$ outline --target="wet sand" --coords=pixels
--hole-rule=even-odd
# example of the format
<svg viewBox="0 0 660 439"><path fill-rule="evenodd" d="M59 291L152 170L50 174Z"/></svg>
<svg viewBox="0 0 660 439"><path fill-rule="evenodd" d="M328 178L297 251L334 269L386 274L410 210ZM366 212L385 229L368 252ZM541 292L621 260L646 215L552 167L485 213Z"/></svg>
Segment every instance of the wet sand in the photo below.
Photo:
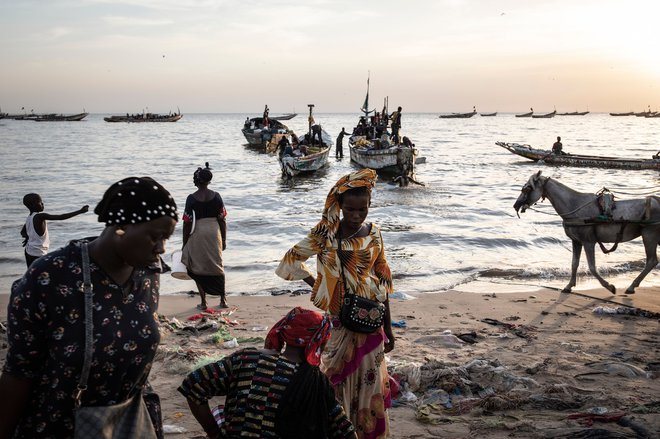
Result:
<svg viewBox="0 0 660 439"><path fill-rule="evenodd" d="M547 288L531 292L492 293L481 285L484 293L448 292L424 295L411 300L392 299L392 319L406 324L404 328L395 328L396 348L387 356L390 372L403 384L394 408L389 410L392 438L469 438L657 437L660 426L660 306L660 288L640 288L634 296L612 296L601 288L566 295ZM223 348L223 338L239 339L239 347L260 347L269 327L294 306L312 307L307 294L295 296L229 296L229 303L236 310L228 316L215 315L206 321L187 321L188 317L197 313L198 298L184 294L162 296L159 312L163 319L161 348L149 379L161 398L165 423L174 430L182 427L186 432L167 434L168 438L202 438L203 434L176 388L187 372L205 359L229 354L237 348ZM639 315L606 313L624 305L647 311ZM0 321L5 321L8 295L0 295ZM0 363L5 361L6 333L1 332ZM177 321L189 328L177 330ZM592 311L603 306L601 315Z"/></svg>

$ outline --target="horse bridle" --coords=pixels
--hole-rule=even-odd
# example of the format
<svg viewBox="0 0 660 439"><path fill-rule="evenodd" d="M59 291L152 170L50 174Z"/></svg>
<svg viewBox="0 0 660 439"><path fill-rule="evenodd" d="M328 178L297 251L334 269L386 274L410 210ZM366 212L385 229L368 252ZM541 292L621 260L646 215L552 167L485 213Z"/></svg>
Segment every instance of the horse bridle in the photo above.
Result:
<svg viewBox="0 0 660 439"><path fill-rule="evenodd" d="M545 179L541 184L541 201L544 201L546 197L546 186L548 182L550 179L550 177L539 177ZM533 189L533 187L528 183L526 183L520 191L526 195L525 199L523 203L527 205L527 198L529 194Z"/></svg>

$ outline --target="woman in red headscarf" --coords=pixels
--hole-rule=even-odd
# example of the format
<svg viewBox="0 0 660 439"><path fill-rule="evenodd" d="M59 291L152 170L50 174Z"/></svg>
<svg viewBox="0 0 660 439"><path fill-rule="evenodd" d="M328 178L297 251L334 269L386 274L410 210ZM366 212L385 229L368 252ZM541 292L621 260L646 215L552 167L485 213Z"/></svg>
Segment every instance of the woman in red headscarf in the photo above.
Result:
<svg viewBox="0 0 660 439"><path fill-rule="evenodd" d="M243 436L294 439L356 438L354 429L336 398L332 386L318 367L322 346L329 338L328 325L324 324L324 317L319 313L296 307L269 330L263 350L251 349L240 350L222 360L204 366L189 374L178 389L187 399L191 411L210 438L237 438ZM208 399L225 394L224 420L219 427L208 404Z"/></svg>

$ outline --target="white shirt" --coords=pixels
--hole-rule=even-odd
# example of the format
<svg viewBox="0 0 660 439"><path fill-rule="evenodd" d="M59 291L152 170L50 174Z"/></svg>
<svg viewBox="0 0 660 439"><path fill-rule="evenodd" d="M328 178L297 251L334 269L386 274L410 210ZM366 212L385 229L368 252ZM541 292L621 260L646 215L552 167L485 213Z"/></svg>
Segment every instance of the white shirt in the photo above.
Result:
<svg viewBox="0 0 660 439"><path fill-rule="evenodd" d="M47 254L50 243L48 230L45 220L44 225L45 230L43 235L39 235L34 228L34 217L38 212L33 212L28 217L26 221L26 229L28 240L25 249L27 255L39 257Z"/></svg>

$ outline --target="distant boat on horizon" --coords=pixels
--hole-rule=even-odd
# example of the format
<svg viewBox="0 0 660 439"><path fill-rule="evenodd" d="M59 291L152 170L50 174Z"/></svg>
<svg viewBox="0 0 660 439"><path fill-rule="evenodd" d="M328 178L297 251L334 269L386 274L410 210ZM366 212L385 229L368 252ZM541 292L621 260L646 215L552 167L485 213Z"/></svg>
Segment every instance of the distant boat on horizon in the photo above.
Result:
<svg viewBox="0 0 660 439"><path fill-rule="evenodd" d="M630 112L612 113L608 113L612 116L630 116L634 115L634 112L630 111Z"/></svg>
<svg viewBox="0 0 660 439"><path fill-rule="evenodd" d="M557 113L555 109L554 111L549 113L536 115L532 114L531 117L534 118L553 118L556 114Z"/></svg>
<svg viewBox="0 0 660 439"><path fill-rule="evenodd" d="M480 113L480 116L485 117L492 117L497 115L497 112L493 112L491 113Z"/></svg>
<svg viewBox="0 0 660 439"><path fill-rule="evenodd" d="M530 112L520 114L516 114L515 117L520 118L526 117L530 117L532 116L534 111L533 108L530 108Z"/></svg>
<svg viewBox="0 0 660 439"><path fill-rule="evenodd" d="M452 118L470 118L477 114L475 105L474 107L473 105L473 111L468 113L452 113L444 115L440 115L439 118L443 118L447 119Z"/></svg>
<svg viewBox="0 0 660 439"><path fill-rule="evenodd" d="M590 113L588 112L590 111L585 111L581 112L575 111L576 112L557 113L558 116L583 116Z"/></svg>

